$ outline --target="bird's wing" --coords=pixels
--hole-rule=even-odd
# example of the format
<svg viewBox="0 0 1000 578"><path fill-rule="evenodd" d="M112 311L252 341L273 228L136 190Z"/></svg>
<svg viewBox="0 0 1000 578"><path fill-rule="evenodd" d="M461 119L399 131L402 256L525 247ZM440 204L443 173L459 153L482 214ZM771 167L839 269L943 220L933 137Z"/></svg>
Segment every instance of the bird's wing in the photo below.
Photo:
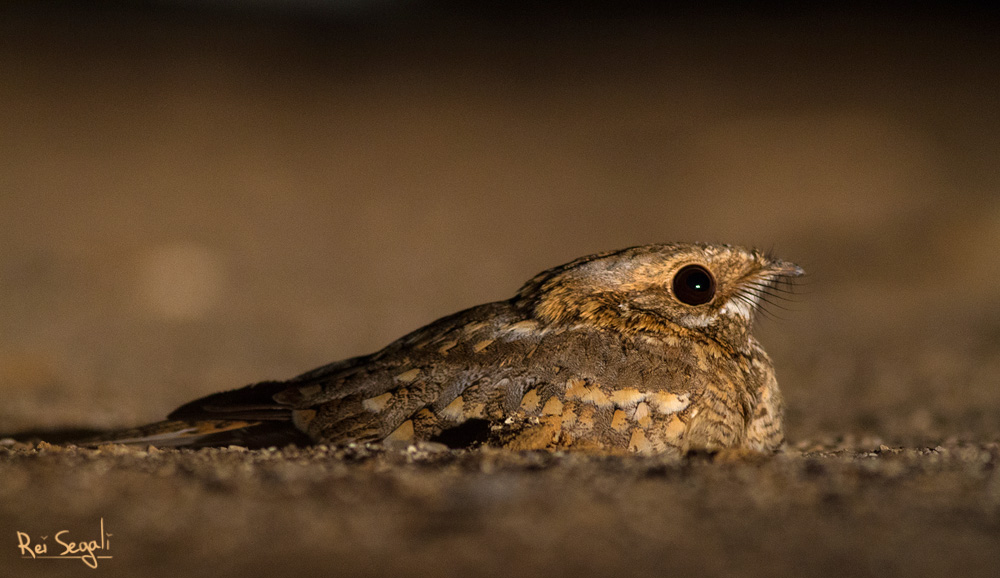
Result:
<svg viewBox="0 0 1000 578"><path fill-rule="evenodd" d="M488 424L491 429L516 421L560 414L565 409L577 408L592 419L596 427L610 426L616 409L627 410L632 417L639 403L648 398L653 408L678 412L693 399L690 376L696 371L696 360L676 347L637 336L587 325L551 327L524 315L507 303L488 306L414 334L345 375L322 377L320 383L310 380L275 395L275 399L295 407L292 418L314 439L334 443L354 441L433 439L473 423Z"/></svg>
<svg viewBox="0 0 1000 578"><path fill-rule="evenodd" d="M229 391L212 394L185 404L167 416L170 421L190 423L227 421L260 422L282 422L294 425L318 439L329 442L337 421L365 422L363 417L370 416L380 423L375 432L350 437L348 423L341 424L342 441L379 439L390 432L415 411L424 407L442 407L462 392L471 382L476 374L491 371L489 359L497 359L497 355L477 355L494 342L503 343L531 334L506 329L524 318L508 301L482 305L448 316L403 337L377 353L332 363L283 382L264 382ZM368 411L378 405L379 396L390 392L398 393L396 403L387 403L381 412ZM318 411L327 427L318 432L307 423ZM379 435L387 426L391 429Z"/></svg>
<svg viewBox="0 0 1000 578"><path fill-rule="evenodd" d="M615 331L586 326L546 327L509 301L482 305L439 320L400 339L375 354L333 363L284 382L265 382L195 400L170 413L169 420L186 425L184 436L197 436L203 444L213 439L232 439L255 428L264 440L303 431L314 441L340 444L357 441L433 439L475 423L499 424L512 416L531 418L574 407L597 420L597 426L611 421L617 403L633 412L639 397L621 394L616 402L615 391L685 393L684 377L691 374L691 361L667 347Z"/></svg>

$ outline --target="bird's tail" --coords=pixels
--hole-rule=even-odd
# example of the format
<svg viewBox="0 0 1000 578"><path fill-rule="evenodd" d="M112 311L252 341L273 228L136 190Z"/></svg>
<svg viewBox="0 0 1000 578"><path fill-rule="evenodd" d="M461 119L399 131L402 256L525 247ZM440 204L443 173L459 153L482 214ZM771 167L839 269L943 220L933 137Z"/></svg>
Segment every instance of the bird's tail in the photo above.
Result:
<svg viewBox="0 0 1000 578"><path fill-rule="evenodd" d="M236 445L251 448L279 447L290 445L309 446L313 441L304 433L295 427L292 407L276 402L274 396L288 388L288 384L280 382L263 382L239 389L210 395L188 403L170 413L167 420L135 428L109 431L88 431L74 430L25 432L8 436L21 441L37 440L52 443L94 447L105 444L120 444L165 447L185 447L192 448Z"/></svg>
<svg viewBox="0 0 1000 578"><path fill-rule="evenodd" d="M311 443L308 437L289 422L232 420L203 420L191 421L167 420L129 429L102 431L73 430L41 432L25 432L9 435L13 439L21 441L44 441L60 444L71 444L83 447L95 447L107 444L117 444L171 448L182 448L223 447L235 445L251 448L280 447L291 444L303 446Z"/></svg>

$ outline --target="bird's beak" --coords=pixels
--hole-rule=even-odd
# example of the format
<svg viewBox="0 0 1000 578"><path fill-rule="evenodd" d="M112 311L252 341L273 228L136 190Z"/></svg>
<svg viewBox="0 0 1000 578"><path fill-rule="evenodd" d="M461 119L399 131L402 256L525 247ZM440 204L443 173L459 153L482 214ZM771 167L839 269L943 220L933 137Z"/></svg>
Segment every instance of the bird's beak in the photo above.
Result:
<svg viewBox="0 0 1000 578"><path fill-rule="evenodd" d="M766 272L773 275L783 277L789 277L793 278L805 275L805 271L799 266L793 263L779 260L775 260L766 268Z"/></svg>

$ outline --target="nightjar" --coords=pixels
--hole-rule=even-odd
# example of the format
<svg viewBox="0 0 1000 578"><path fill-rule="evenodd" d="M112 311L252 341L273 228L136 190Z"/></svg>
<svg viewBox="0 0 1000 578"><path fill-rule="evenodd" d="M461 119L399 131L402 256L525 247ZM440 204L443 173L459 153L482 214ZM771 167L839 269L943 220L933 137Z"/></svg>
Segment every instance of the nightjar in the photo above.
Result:
<svg viewBox="0 0 1000 578"><path fill-rule="evenodd" d="M372 354L335 362L286 381L264 382L198 399L178 408L164 422L103 435L82 443L133 443L171 446L325 444L441 442L451 447L498 446L515 450L558 449L682 454L692 450L714 451L728 449L771 452L783 444L783 405L771 361L750 331L760 308L804 272L799 267L754 250L725 245L675 243L639 246L587 256L548 270L527 281L513 298L469 308L420 328Z"/></svg>

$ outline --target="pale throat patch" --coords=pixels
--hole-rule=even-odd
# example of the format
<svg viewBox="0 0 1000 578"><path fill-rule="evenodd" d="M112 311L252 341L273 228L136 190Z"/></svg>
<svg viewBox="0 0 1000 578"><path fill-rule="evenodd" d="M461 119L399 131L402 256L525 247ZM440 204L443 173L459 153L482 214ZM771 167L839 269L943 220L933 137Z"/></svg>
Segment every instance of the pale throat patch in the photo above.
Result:
<svg viewBox="0 0 1000 578"><path fill-rule="evenodd" d="M735 297L731 298L720 310L720 314L727 315L737 315L749 322L753 316L753 312L758 308L760 297L757 291L747 291L743 293L743 299L739 299ZM757 282L766 285L771 283L774 278L772 275L766 275L756 279Z"/></svg>
<svg viewBox="0 0 1000 578"><path fill-rule="evenodd" d="M745 296L750 302L734 297L729 299L718 312L718 315L694 314L690 314L682 317L680 321L682 325L691 328L701 328L711 325L719 315L724 316L738 316L748 322L752 320L753 312L756 308L758 304L758 297L751 293Z"/></svg>
<svg viewBox="0 0 1000 578"><path fill-rule="evenodd" d="M720 310L720 314L729 316L736 315L749 322L751 320L753 311L757 307L758 298L754 295L747 296L752 300L752 305L737 298L731 298Z"/></svg>

